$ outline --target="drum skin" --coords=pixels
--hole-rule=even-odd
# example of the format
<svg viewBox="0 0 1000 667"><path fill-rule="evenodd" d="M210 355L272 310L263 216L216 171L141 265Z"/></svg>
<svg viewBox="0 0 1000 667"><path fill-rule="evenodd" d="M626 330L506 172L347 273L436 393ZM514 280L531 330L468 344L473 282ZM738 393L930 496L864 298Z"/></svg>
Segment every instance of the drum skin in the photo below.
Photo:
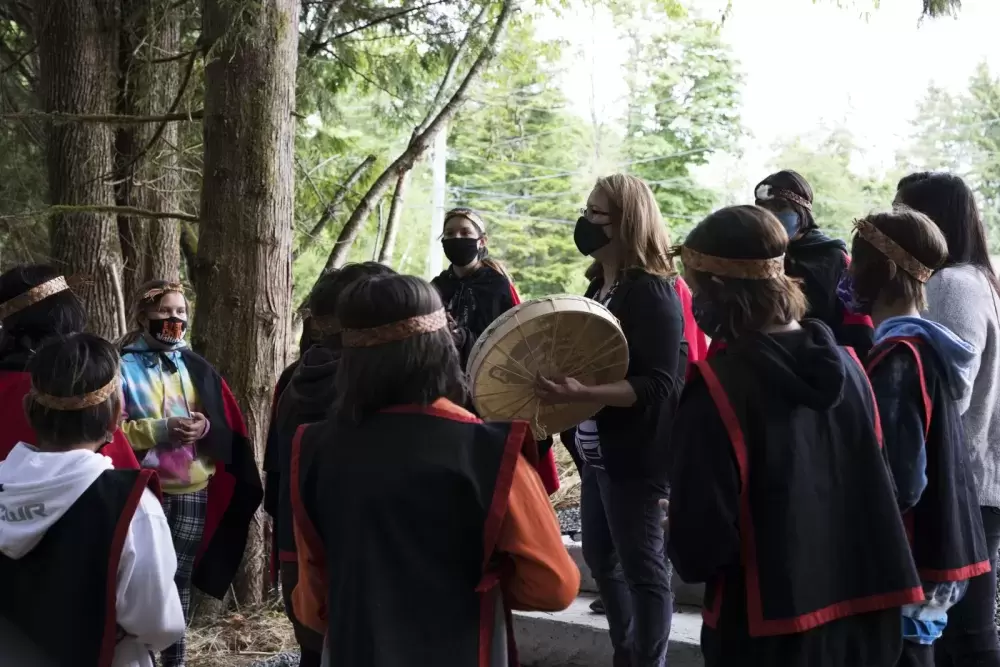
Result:
<svg viewBox="0 0 1000 667"><path fill-rule="evenodd" d="M611 383L625 379L629 358L626 339L614 315L597 301L575 295L555 295L525 302L503 314L484 331L473 347L468 365L469 383L475 407L482 418L496 421L527 420L537 440L574 426L596 414L603 405L578 403L542 405L535 395L534 384L538 374L548 377L569 376L588 386Z"/></svg>

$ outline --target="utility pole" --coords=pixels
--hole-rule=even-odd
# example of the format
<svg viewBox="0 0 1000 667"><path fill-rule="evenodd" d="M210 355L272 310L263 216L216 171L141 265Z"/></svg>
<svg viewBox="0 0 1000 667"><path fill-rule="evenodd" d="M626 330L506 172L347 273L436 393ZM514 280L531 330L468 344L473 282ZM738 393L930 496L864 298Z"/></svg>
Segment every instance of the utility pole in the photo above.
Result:
<svg viewBox="0 0 1000 667"><path fill-rule="evenodd" d="M446 124L435 137L432 149L432 209L430 219L427 270L428 281L441 273L443 267L442 252L440 241L444 223L446 187L447 142L448 128Z"/></svg>

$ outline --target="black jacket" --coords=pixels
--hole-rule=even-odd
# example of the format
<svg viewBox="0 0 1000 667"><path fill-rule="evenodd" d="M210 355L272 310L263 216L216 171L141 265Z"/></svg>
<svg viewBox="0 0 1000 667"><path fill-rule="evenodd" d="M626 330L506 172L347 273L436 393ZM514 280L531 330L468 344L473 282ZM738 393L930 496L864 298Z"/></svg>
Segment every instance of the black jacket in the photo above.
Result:
<svg viewBox="0 0 1000 667"><path fill-rule="evenodd" d="M607 307L618 319L628 344L629 362L626 379L632 385L637 397L636 403L629 407L604 407L595 417L606 471L610 476L666 481L667 439L669 424L683 388L689 349L683 335L683 317L681 303L671 278L648 274L638 268L625 272ZM591 283L585 296L593 298L604 284L600 278ZM575 447L575 433L572 429L561 436L568 447Z"/></svg>
<svg viewBox="0 0 1000 667"><path fill-rule="evenodd" d="M459 350L463 369L466 368L472 348L479 337L497 318L519 302L514 287L508 278L487 264L483 264L475 273L459 278L451 266L431 282L437 288L448 313L454 319L456 345Z"/></svg>
<svg viewBox="0 0 1000 667"><path fill-rule="evenodd" d="M788 276L802 280L804 292L808 302L807 318L818 319L831 328L839 344L854 348L859 357L864 359L872 345L873 331L870 320L862 315L850 312L838 297L838 286L849 266L849 254L844 241L829 238L817 229L811 229L790 243L786 255L785 269Z"/></svg>
<svg viewBox="0 0 1000 667"><path fill-rule="evenodd" d="M335 387L336 373L339 361L340 351L317 345L308 349L301 359L277 402L269 432L269 446L274 446L278 485L274 518L274 534L280 561L294 561L295 547L290 496L290 466L291 444L299 425L321 421L325 419L336 397Z"/></svg>
<svg viewBox="0 0 1000 667"><path fill-rule="evenodd" d="M707 666L726 665L801 667L855 665L869 667L894 665L901 649L900 606L924 599L896 503L890 474L880 452L881 440L874 397L859 361L836 345L832 334L821 322L806 320L801 330L771 335L743 335L706 362L700 362L678 405L671 442L669 541L667 553L685 582L706 582L702 644Z"/></svg>

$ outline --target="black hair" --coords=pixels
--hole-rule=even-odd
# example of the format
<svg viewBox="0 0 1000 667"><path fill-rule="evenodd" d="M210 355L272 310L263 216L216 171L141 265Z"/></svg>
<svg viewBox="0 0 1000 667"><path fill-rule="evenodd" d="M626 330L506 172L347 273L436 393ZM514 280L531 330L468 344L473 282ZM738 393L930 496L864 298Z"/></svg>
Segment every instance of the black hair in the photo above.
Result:
<svg viewBox="0 0 1000 667"><path fill-rule="evenodd" d="M899 203L927 215L943 233L948 245L948 258L944 267L966 264L976 267L987 277L995 292L1000 296L1000 285L990 260L986 231L972 190L958 175L941 172L919 172L905 177L900 181L895 200Z"/></svg>
<svg viewBox="0 0 1000 667"><path fill-rule="evenodd" d="M368 347L344 347L336 379L338 398L335 408L338 419L350 423L357 423L384 407L408 404L429 405L441 397L463 404L466 396L464 375L451 332L445 327L436 331L417 334L404 339ZM337 305L338 318L344 329L361 330L401 321L442 310L443 306L437 290L427 282L414 276L396 275L362 277L344 291Z"/></svg>
<svg viewBox="0 0 1000 667"><path fill-rule="evenodd" d="M768 185L773 190L785 190L797 195L812 204L814 200L814 192L808 181L800 174L793 170L782 170L768 176L755 186L754 190L755 194L762 185ZM757 200L755 204L774 213L790 209L798 214L801 222L799 230L804 231L818 227L817 226L812 210L787 199L776 197L768 201Z"/></svg>
<svg viewBox="0 0 1000 667"><path fill-rule="evenodd" d="M39 347L44 340L54 336L62 336L81 331L85 328L87 321L86 312L78 297L70 290L64 290L3 318L0 334L0 358L23 358L24 364L33 351ZM4 303L28 291L32 288L59 277L63 274L50 265L33 264L17 266L0 275L0 303Z"/></svg>
<svg viewBox="0 0 1000 667"><path fill-rule="evenodd" d="M37 445L43 449L63 451L82 444L108 441L121 412L120 390L116 390L100 404L76 410L59 410L46 407L33 396L35 391L58 397L79 397L102 388L119 377L119 355L114 345L100 337L89 333L76 333L62 338L49 339L33 355L28 368L31 375L32 393L28 394L25 404L26 417L38 437Z"/></svg>
<svg viewBox="0 0 1000 667"><path fill-rule="evenodd" d="M310 294L308 302L309 314L304 320L303 337L300 341L300 355L313 344L326 344L335 347L340 346L339 325L337 321L337 304L344 290L356 281L365 277L384 275L397 275L390 267L374 261L367 261L359 263L350 263L338 269L333 269L322 274Z"/></svg>

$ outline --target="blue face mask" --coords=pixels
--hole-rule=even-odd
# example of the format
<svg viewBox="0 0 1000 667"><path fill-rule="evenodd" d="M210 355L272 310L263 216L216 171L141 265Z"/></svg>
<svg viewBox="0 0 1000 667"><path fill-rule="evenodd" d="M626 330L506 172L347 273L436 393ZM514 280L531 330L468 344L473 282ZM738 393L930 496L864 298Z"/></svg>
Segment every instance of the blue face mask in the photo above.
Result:
<svg viewBox="0 0 1000 667"><path fill-rule="evenodd" d="M855 314L870 314L870 305L866 301L859 298L855 291L854 287L853 278L849 272L845 272L839 281L837 287L837 295L838 299L847 312Z"/></svg>
<svg viewBox="0 0 1000 667"><path fill-rule="evenodd" d="M775 215L786 231L790 240L792 238L798 233L800 225L800 218L797 212L787 210L775 214Z"/></svg>

